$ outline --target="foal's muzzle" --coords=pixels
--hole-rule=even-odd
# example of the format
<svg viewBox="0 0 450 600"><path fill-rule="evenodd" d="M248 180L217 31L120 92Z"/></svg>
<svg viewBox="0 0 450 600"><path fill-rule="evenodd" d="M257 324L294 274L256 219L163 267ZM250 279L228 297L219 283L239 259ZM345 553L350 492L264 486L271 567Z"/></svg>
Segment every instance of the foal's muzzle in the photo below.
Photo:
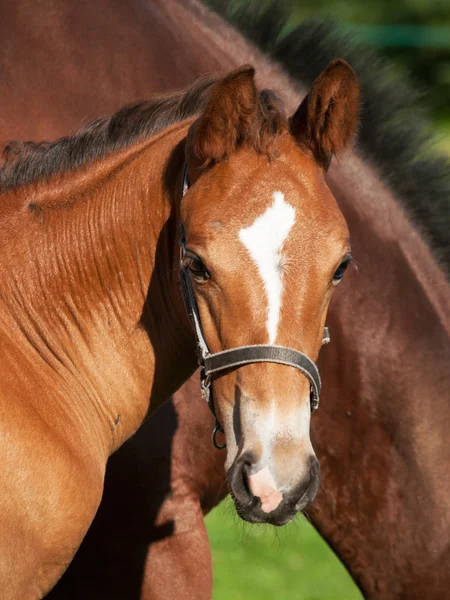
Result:
<svg viewBox="0 0 450 600"><path fill-rule="evenodd" d="M286 524L299 512L314 500L320 485L320 467L316 456L311 456L309 460L309 467L300 482L291 489L283 492L281 500L274 510L267 512L263 510L261 498L252 493L249 480L254 459L251 453L246 453L237 457L227 475L228 482L239 516L250 523L267 523L278 526Z"/></svg>

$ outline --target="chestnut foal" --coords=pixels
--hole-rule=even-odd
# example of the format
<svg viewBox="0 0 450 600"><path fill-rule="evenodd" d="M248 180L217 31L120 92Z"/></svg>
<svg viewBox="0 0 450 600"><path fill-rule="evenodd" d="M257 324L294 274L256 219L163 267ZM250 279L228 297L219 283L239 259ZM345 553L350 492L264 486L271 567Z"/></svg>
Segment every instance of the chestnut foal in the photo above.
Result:
<svg viewBox="0 0 450 600"><path fill-rule="evenodd" d="M221 80L203 81L185 92L120 111L111 119L98 122L78 135L44 146L30 146L26 154L9 160L0 172L2 257L1 330L3 451L7 453L2 469L1 528L3 541L0 581L3 599L36 599L50 589L72 558L93 517L101 497L106 459L195 369L195 340L181 300L178 281L178 230L181 220L186 241L181 270L186 270L206 343L213 354L242 346L282 348L275 363L269 354L214 375L215 408L228 442L227 467L238 511L245 519L283 524L314 497L318 484L318 467L309 437L311 402L317 402L320 385L313 361L319 353L328 302L350 259L347 226L323 177L331 156L349 145L357 125L358 85L352 69L342 60L334 60L318 79L290 121L271 92L256 92L253 67L242 67ZM180 192L186 164L191 186L180 205Z"/></svg>

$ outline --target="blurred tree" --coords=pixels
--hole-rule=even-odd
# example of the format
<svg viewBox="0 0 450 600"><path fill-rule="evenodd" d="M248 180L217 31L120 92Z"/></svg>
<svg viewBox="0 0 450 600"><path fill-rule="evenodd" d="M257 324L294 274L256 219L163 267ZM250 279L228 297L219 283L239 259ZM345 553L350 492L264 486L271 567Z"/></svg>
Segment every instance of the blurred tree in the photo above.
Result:
<svg viewBox="0 0 450 600"><path fill-rule="evenodd" d="M366 44L376 46L380 53L395 63L399 69L413 78L432 104L436 118L450 120L450 0L370 0L363 2L359 0L296 0L291 3L292 7L292 24L307 17L322 15L331 17L353 32Z"/></svg>
<svg viewBox="0 0 450 600"><path fill-rule="evenodd" d="M274 8L283 5L291 12L286 31L306 18L328 17L340 23L342 27L354 33L359 40L370 46L375 46L380 54L393 62L397 70L411 79L427 98L436 119L450 121L450 0L349 0L269 0L229 0L228 3L238 7L243 4L253 4L256 11L263 10L269 6Z"/></svg>

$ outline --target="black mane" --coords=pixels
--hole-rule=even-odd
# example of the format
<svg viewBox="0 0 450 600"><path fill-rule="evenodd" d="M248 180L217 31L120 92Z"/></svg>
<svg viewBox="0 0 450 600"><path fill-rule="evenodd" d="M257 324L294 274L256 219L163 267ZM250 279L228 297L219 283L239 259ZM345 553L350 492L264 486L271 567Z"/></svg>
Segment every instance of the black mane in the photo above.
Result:
<svg viewBox="0 0 450 600"><path fill-rule="evenodd" d="M71 172L83 165L138 141L146 139L177 123L199 114L206 103L210 88L217 82L218 77L201 78L187 89L163 95L154 95L147 101L128 105L120 109L111 117L100 118L90 123L71 136L61 138L55 141L39 143L14 141L7 145L3 153L5 163L0 170L0 193L8 191L16 187L47 179L58 173Z"/></svg>
<svg viewBox="0 0 450 600"><path fill-rule="evenodd" d="M389 66L366 47L354 41L351 35L342 33L334 22L309 20L305 21L285 35L290 4L281 0L237 5L225 0L204 0L207 4L245 35L263 51L278 62L293 77L309 86L332 59L341 57L348 61L358 74L362 90L361 124L357 142L361 155L374 166L405 208L413 221L425 237L445 269L450 273L450 171L448 158L434 148L430 125L417 103L419 93L395 74Z"/></svg>
<svg viewBox="0 0 450 600"><path fill-rule="evenodd" d="M148 139L173 125L199 115L206 106L211 88L220 80L220 76L202 77L184 90L178 91L163 95L153 95L147 101L128 105L120 109L111 117L101 118L90 123L71 136L64 137L52 142L39 143L14 141L7 145L3 153L5 164L0 169L0 194L18 187L44 181L57 174L69 173L92 161L137 142ZM249 138L258 152L270 152L270 142L272 137L281 134L289 127L283 104L272 90L261 90L258 99L258 117L254 122L252 134Z"/></svg>

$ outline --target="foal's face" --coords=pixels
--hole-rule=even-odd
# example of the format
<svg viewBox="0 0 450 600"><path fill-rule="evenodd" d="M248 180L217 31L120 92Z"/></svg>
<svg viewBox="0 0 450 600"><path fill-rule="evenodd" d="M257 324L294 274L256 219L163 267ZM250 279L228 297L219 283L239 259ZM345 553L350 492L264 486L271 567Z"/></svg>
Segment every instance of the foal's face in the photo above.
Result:
<svg viewBox="0 0 450 600"><path fill-rule="evenodd" d="M349 236L345 222L324 179L324 171L311 156L301 150L288 132L278 142L278 156L270 161L254 151L242 149L201 176L182 202L182 218L186 231L188 253L186 259L191 275L205 337L211 352L255 344L278 344L298 349L315 361L320 349L327 309L331 296L350 257ZM228 480L240 515L249 521L283 524L315 497L319 481L319 468L310 439L310 385L305 376L290 366L268 363L255 363L214 376L213 391L217 414L226 434Z"/></svg>
<svg viewBox="0 0 450 600"><path fill-rule="evenodd" d="M188 252L184 259L190 271L206 341L212 353L247 345L274 344L295 348L315 360L320 349L327 308L333 291L349 259L348 229L324 180L324 171L332 155L349 146L356 128L360 90L355 74L347 63L337 58L321 73L292 117L287 121L270 92L258 95L254 82L254 70L247 66L230 73L214 87L204 111L189 129L186 145L186 160L193 185L182 203L181 218L185 227ZM228 480L239 514L249 521L283 524L313 499L318 488L319 468L309 437L310 413L310 385L305 376L291 366L271 363L253 363L213 376L213 390L216 409L226 435Z"/></svg>

